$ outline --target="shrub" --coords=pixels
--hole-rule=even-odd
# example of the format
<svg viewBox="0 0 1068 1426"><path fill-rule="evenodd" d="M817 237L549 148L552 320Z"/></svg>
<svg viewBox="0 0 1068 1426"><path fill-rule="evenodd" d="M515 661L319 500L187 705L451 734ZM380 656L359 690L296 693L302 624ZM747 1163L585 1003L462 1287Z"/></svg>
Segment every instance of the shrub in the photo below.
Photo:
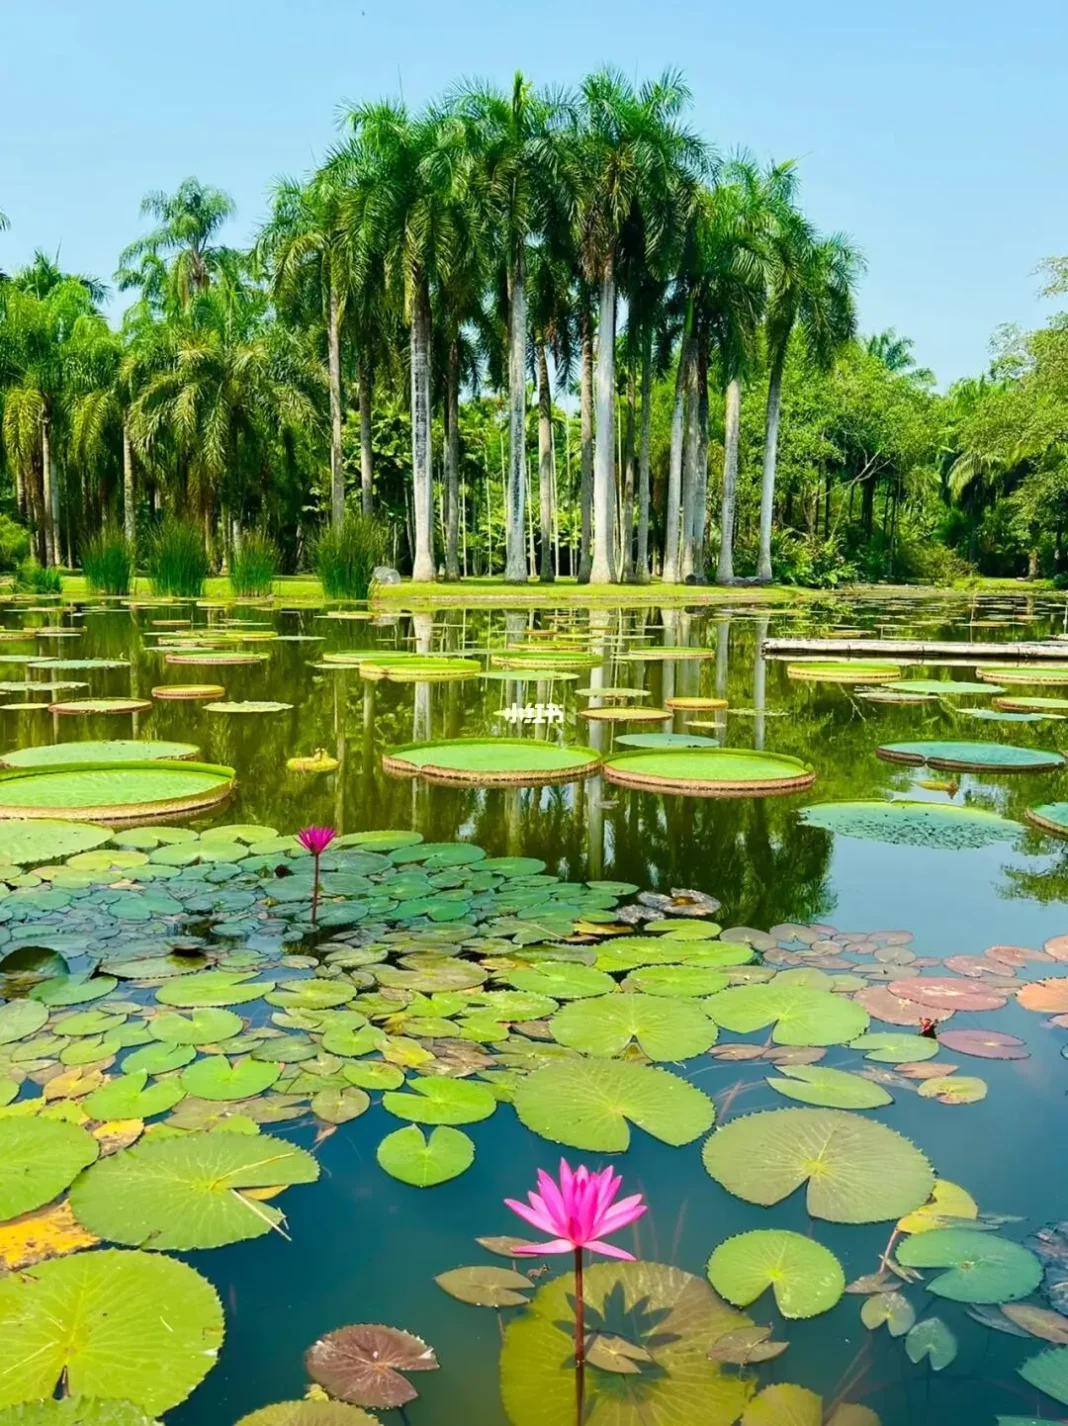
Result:
<svg viewBox="0 0 1068 1426"><path fill-rule="evenodd" d="M314 550L314 566L326 596L335 599L367 599L373 569L386 561L388 546L386 531L374 518L350 511L339 528L329 528L320 535Z"/></svg>
<svg viewBox="0 0 1068 1426"><path fill-rule="evenodd" d="M94 594L123 595L129 593L134 572L133 552L122 530L115 524L103 527L85 543L81 553L81 562L88 589Z"/></svg>
<svg viewBox="0 0 1068 1426"><path fill-rule="evenodd" d="M149 539L146 566L152 592L164 596L191 598L202 596L209 568L200 527L192 520L176 516L167 516Z"/></svg>
<svg viewBox="0 0 1068 1426"><path fill-rule="evenodd" d="M271 594L280 559L278 547L272 539L263 531L246 532L241 542L240 549L232 558L229 573L229 580L233 593L238 596L258 596Z"/></svg>
<svg viewBox="0 0 1068 1426"><path fill-rule="evenodd" d="M42 567L34 558L30 557L23 560L16 573L15 584L16 589L23 591L42 594L62 593L62 583L58 569Z"/></svg>
<svg viewBox="0 0 1068 1426"><path fill-rule="evenodd" d="M772 562L775 581L783 583L821 589L834 588L857 577L855 566L845 559L838 540L834 537L823 539L813 535L802 535L790 530L775 533L772 543Z"/></svg>
<svg viewBox="0 0 1068 1426"><path fill-rule="evenodd" d="M7 515L0 515L0 571L14 571L29 556L30 544L29 533L24 527Z"/></svg>

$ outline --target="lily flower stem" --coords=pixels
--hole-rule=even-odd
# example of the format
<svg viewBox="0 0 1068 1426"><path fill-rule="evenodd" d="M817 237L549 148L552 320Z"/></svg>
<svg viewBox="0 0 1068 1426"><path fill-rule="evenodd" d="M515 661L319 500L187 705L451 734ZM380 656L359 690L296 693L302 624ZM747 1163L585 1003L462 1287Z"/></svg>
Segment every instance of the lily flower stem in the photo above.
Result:
<svg viewBox="0 0 1068 1426"><path fill-rule="evenodd" d="M314 856L313 888L312 897L311 918L313 925L316 924L319 893L319 878L320 856L317 852Z"/></svg>
<svg viewBox="0 0 1068 1426"><path fill-rule="evenodd" d="M583 1260L583 1249L577 1246L574 1251L575 1267L575 1360L576 1382L576 1426L582 1426L584 1398L585 1345L584 1311Z"/></svg>

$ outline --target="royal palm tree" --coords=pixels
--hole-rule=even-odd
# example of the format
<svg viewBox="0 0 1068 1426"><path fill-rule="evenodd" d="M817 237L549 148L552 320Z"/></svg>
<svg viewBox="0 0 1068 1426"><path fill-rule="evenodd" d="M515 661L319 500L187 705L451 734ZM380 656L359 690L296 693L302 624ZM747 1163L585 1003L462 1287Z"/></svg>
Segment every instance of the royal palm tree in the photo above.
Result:
<svg viewBox="0 0 1068 1426"><path fill-rule="evenodd" d="M863 266L859 252L843 235L820 236L795 206L793 173L786 171L775 199L768 244L769 284L767 316L765 325L768 357L768 387L761 496L757 580L768 583L772 578L771 537L783 376L788 348L795 329L799 330L808 356L819 368L828 369L837 351L856 334L854 288Z"/></svg>
<svg viewBox="0 0 1068 1426"><path fill-rule="evenodd" d="M195 294L205 292L216 277L233 273L239 255L233 250L214 241L220 230L235 211L230 195L190 177L183 181L173 195L156 190L143 197L140 214L158 219L158 227L128 245L121 255L117 279L120 289L142 286L146 272L159 276L159 268L151 262L146 267L144 259L172 259L169 269L175 291L182 305L187 304Z"/></svg>

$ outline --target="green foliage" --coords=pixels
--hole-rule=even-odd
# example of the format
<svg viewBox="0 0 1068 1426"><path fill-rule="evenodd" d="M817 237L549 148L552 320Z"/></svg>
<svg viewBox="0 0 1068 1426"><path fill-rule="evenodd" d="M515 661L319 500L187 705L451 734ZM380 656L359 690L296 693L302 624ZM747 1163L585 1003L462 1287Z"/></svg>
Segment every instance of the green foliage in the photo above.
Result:
<svg viewBox="0 0 1068 1426"><path fill-rule="evenodd" d="M824 539L815 534L801 535L791 531L783 531L772 541L772 560L775 579L779 582L813 588L835 588L856 578L857 568L843 556L838 539L834 537Z"/></svg>
<svg viewBox="0 0 1068 1426"><path fill-rule="evenodd" d="M124 595L129 593L134 572L133 552L122 531L115 525L107 525L86 541L81 553L81 563L89 590L95 594Z"/></svg>
<svg viewBox="0 0 1068 1426"><path fill-rule="evenodd" d="M29 556L30 542L29 534L24 527L8 515L0 514L0 572L15 570Z"/></svg>
<svg viewBox="0 0 1068 1426"><path fill-rule="evenodd" d="M169 514L150 537L146 565L152 591L156 595L196 599L202 595L209 570L209 561L204 547L203 532L193 520Z"/></svg>
<svg viewBox="0 0 1068 1426"><path fill-rule="evenodd" d="M328 599L366 599L370 591L372 572L376 565L383 564L387 558L388 540L383 526L374 518L350 511L339 528L328 528L318 537L313 554L313 565Z"/></svg>
<svg viewBox="0 0 1068 1426"><path fill-rule="evenodd" d="M22 561L17 570L15 581L16 590L43 594L62 593L62 582L58 569L42 567L36 559L31 556Z"/></svg>
<svg viewBox="0 0 1068 1426"><path fill-rule="evenodd" d="M278 546L264 530L246 532L241 541L240 548L232 557L229 573L231 589L235 595L245 597L271 594L274 579L278 572L280 560Z"/></svg>

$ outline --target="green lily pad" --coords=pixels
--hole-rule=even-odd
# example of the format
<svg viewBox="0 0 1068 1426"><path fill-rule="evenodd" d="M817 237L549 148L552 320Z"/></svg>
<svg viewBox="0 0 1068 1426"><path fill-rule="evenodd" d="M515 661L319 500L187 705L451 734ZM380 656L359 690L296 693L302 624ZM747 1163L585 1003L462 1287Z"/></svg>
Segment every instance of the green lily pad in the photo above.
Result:
<svg viewBox="0 0 1068 1426"><path fill-rule="evenodd" d="M841 995L778 980L732 987L709 998L705 1003L706 1012L720 1026L736 1033L747 1033L774 1024L773 1041L783 1045L822 1046L846 1043L867 1031L869 1017L861 1005Z"/></svg>
<svg viewBox="0 0 1068 1426"><path fill-rule="evenodd" d="M382 757L384 771L402 775L417 775L431 781L478 786L525 786L574 781L590 776L600 765L600 754L588 746L574 747L527 738L467 738L428 743L415 743L392 749Z"/></svg>
<svg viewBox="0 0 1068 1426"><path fill-rule="evenodd" d="M0 860L24 866L47 861L56 861L79 852L93 849L107 841L110 834L106 828L85 823L54 819L20 819L16 813L0 819Z"/></svg>
<svg viewBox="0 0 1068 1426"><path fill-rule="evenodd" d="M543 1137L575 1148L604 1152L625 1152L631 1141L628 1121L664 1142L676 1146L688 1143L710 1128L716 1114L712 1101L692 1084L662 1069L616 1060L568 1059L539 1068L520 1082L515 1091L514 1108L522 1123Z"/></svg>
<svg viewBox="0 0 1068 1426"><path fill-rule="evenodd" d="M30 992L30 997L49 1007L68 1006L92 1002L109 994L117 986L117 981L112 975L80 972L74 974L52 978L34 987Z"/></svg>
<svg viewBox="0 0 1068 1426"><path fill-rule="evenodd" d="M881 745L876 751L885 760L950 770L966 770L1004 772L1030 772L1054 769L1062 766L1064 760L1060 753L993 742L971 741L936 741L932 740Z"/></svg>
<svg viewBox="0 0 1068 1426"><path fill-rule="evenodd" d="M77 1125L36 1118L0 1118L0 1221L15 1217L48 1203L71 1184L81 1170L96 1160L99 1150L97 1140Z"/></svg>
<svg viewBox="0 0 1068 1426"><path fill-rule="evenodd" d="M917 1323L908 1333L905 1339L905 1349L910 1361L916 1364L927 1358L933 1372L942 1370L956 1358L958 1349L955 1336L940 1318L932 1317Z"/></svg>
<svg viewBox="0 0 1068 1426"><path fill-rule="evenodd" d="M989 683L950 679L945 680L927 679L912 679L896 680L885 686L889 689L908 693L931 694L943 697L956 697L970 695L979 695L988 696L994 691Z"/></svg>
<svg viewBox="0 0 1068 1426"><path fill-rule="evenodd" d="M421 1077L409 1081L407 1087L411 1092L390 1091L384 1094L382 1102L385 1109L399 1118L427 1124L454 1125L477 1122L491 1116L496 1108L497 1101L487 1086L472 1081L442 1077Z"/></svg>
<svg viewBox="0 0 1068 1426"><path fill-rule="evenodd" d="M892 1103L892 1097L879 1085L858 1075L822 1066L783 1064L779 1068L786 1079L768 1078L766 1082L781 1095L813 1105L841 1109L874 1109Z"/></svg>
<svg viewBox="0 0 1068 1426"><path fill-rule="evenodd" d="M802 791L815 782L815 774L808 764L790 756L742 749L712 747L693 749L681 748L630 751L613 755L604 761L604 776L608 783L661 793L697 796L764 796Z"/></svg>
<svg viewBox="0 0 1068 1426"><path fill-rule="evenodd" d="M121 1027L126 1023L127 1017L124 1013L110 1014L101 1009L97 1009L70 1013L55 1020L52 1028L58 1034L66 1036L94 1036L108 1033Z"/></svg>
<svg viewBox="0 0 1068 1426"><path fill-rule="evenodd" d="M224 1042L240 1032L244 1026L240 1016L229 1010L216 1008L196 1009L190 1016L171 1011L151 1017L146 1027L154 1038L171 1044L200 1045Z"/></svg>
<svg viewBox="0 0 1068 1426"><path fill-rule="evenodd" d="M1025 1298L1037 1288L1042 1278L1042 1265L1037 1256L1021 1245L980 1230L965 1228L940 1228L907 1237L898 1247L897 1258L903 1266L917 1268L940 1267L948 1270L925 1282L926 1288L935 1295L962 1302L981 1304L1010 1302Z"/></svg>
<svg viewBox="0 0 1068 1426"><path fill-rule="evenodd" d="M471 1139L459 1129L443 1126L434 1128L428 1140L414 1123L387 1135L380 1143L376 1155L379 1165L394 1178L418 1188L432 1187L456 1177L465 1171L474 1162L475 1146Z"/></svg>
<svg viewBox="0 0 1068 1426"><path fill-rule="evenodd" d="M936 1056L940 1046L936 1039L902 1032L873 1032L865 1034L850 1042L850 1048L862 1051L868 1060L883 1063L912 1063L925 1061Z"/></svg>
<svg viewBox="0 0 1068 1426"><path fill-rule="evenodd" d="M1068 664L1044 663L1027 665L1023 664L1002 667L988 666L977 668L977 675L986 684L994 683L1008 685L1058 685L1068 683Z"/></svg>
<svg viewBox="0 0 1068 1426"><path fill-rule="evenodd" d="M0 767L46 767L69 764L107 763L112 764L124 761L144 761L156 759L181 760L195 758L199 750L195 744L181 742L141 739L115 739L111 740L78 740L12 750L0 756Z"/></svg>
<svg viewBox="0 0 1068 1426"><path fill-rule="evenodd" d="M838 1302L845 1288L845 1277L840 1263L833 1253L811 1238L785 1230L755 1230L732 1237L717 1247L709 1259L707 1270L712 1285L724 1298L740 1307L746 1307L756 1300L769 1286L773 1288L777 1307L785 1318L808 1318L829 1310Z"/></svg>
<svg viewBox="0 0 1068 1426"><path fill-rule="evenodd" d="M880 1123L847 1112L830 1109L785 1109L758 1113L732 1120L707 1139L702 1154L708 1173L727 1190L746 1201L768 1206L782 1201L807 1182L807 1205L810 1215L836 1222L861 1223L897 1219L928 1201L935 1177L926 1157L905 1138Z"/></svg>
<svg viewBox="0 0 1068 1426"><path fill-rule="evenodd" d="M595 1055L609 1057L621 1054L634 1040L650 1059L678 1061L705 1052L717 1039L716 1027L698 1006L658 995L618 994L574 1000L556 1014L549 1024L558 1043Z"/></svg>
<svg viewBox="0 0 1068 1426"><path fill-rule="evenodd" d="M183 1070L179 1081L185 1092L200 1098L214 1101L243 1099L256 1096L272 1086L281 1074L281 1065L247 1058L232 1064L225 1055L213 1055L196 1061Z"/></svg>
<svg viewBox="0 0 1068 1426"><path fill-rule="evenodd" d="M508 983L518 990L559 1000L568 1000L607 995L615 990L616 986L611 976L606 973L584 965L547 960L540 963L536 969L522 969L511 972L507 977Z"/></svg>
<svg viewBox="0 0 1068 1426"><path fill-rule="evenodd" d="M862 1305L860 1314L863 1325L870 1331L876 1331L884 1324L890 1336L896 1338L903 1336L910 1331L915 1322L915 1311L910 1302L900 1292L889 1291L868 1295Z"/></svg>
<svg viewBox="0 0 1068 1426"><path fill-rule="evenodd" d="M190 1063L195 1057L195 1048L190 1044L171 1044L156 1042L137 1050L123 1061L122 1070L127 1073L142 1071L150 1075L161 1075L182 1067Z"/></svg>
<svg viewBox="0 0 1068 1426"><path fill-rule="evenodd" d="M77 820L92 819L103 821L149 817L171 812L189 813L210 808L228 797L233 787L234 769L210 764L145 760L141 763L96 764L20 769L0 774L0 816L17 818L27 815L49 819L74 814Z"/></svg>
<svg viewBox="0 0 1068 1426"><path fill-rule="evenodd" d="M378 1426L377 1419L358 1407L339 1401L305 1399L298 1401L275 1403L243 1417L235 1426Z"/></svg>
<svg viewBox="0 0 1068 1426"><path fill-rule="evenodd" d="M809 661L787 664L787 674L792 679L803 681L857 684L893 683L899 687L902 674L901 667L888 660L864 660L856 659L826 660L814 659Z"/></svg>
<svg viewBox="0 0 1068 1426"><path fill-rule="evenodd" d="M316 1093L311 1099L311 1108L316 1117L328 1123L339 1124L348 1122L362 1115L370 1106L370 1098L362 1088L351 1086L324 1089Z"/></svg>
<svg viewBox="0 0 1068 1426"><path fill-rule="evenodd" d="M1068 1346L1061 1346L1044 1351L1024 1362L1018 1369L1019 1373L1028 1383L1064 1405L1068 1405ZM1011 1422L1015 1418L999 1418L999 1422Z"/></svg>
<svg viewBox="0 0 1068 1426"><path fill-rule="evenodd" d="M1020 824L979 808L954 804L900 800L891 802L871 801L816 804L802 809L800 817L804 823L839 835L892 844L952 850L969 850L1015 840L1020 836Z"/></svg>
<svg viewBox="0 0 1068 1426"><path fill-rule="evenodd" d="M138 1406L133 1403L98 1397L67 1397L60 1399L26 1403L0 1411L0 1426L160 1426Z"/></svg>
<svg viewBox="0 0 1068 1426"><path fill-rule="evenodd" d="M245 1197L240 1190L311 1183L319 1177L319 1163L303 1149L269 1136L194 1131L179 1138L147 1139L100 1162L80 1178L71 1193L71 1206L80 1223L101 1238L151 1249L185 1251L218 1246L267 1234L284 1216L273 1205Z"/></svg>
<svg viewBox="0 0 1068 1426"><path fill-rule="evenodd" d="M36 1034L48 1021L48 1008L35 1000L15 1000L0 1005L0 1045L10 1044Z"/></svg>
<svg viewBox="0 0 1068 1426"><path fill-rule="evenodd" d="M703 997L717 993L728 985L728 977L720 971L693 966L666 965L640 968L632 972L625 983L628 990L638 991L646 995L665 997Z"/></svg>
<svg viewBox="0 0 1068 1426"><path fill-rule="evenodd" d="M207 970L179 978L156 991L156 999L162 1004L183 1008L228 1006L244 1003L261 998L273 988L274 982L247 984L257 973L220 970Z"/></svg>
<svg viewBox="0 0 1068 1426"><path fill-rule="evenodd" d="M223 1338L223 1312L214 1288L190 1267L173 1259L113 1249L64 1257L36 1265L32 1273L0 1280L0 1407L50 1397L61 1380L73 1394L120 1398L141 1406L152 1415L162 1413L184 1400L213 1366Z"/></svg>
<svg viewBox="0 0 1068 1426"><path fill-rule="evenodd" d="M148 1084L148 1073L144 1069L120 1075L89 1095L82 1103L92 1118L103 1121L121 1119L147 1119L171 1109L184 1097L186 1092L182 1084L175 1080L161 1080Z"/></svg>

